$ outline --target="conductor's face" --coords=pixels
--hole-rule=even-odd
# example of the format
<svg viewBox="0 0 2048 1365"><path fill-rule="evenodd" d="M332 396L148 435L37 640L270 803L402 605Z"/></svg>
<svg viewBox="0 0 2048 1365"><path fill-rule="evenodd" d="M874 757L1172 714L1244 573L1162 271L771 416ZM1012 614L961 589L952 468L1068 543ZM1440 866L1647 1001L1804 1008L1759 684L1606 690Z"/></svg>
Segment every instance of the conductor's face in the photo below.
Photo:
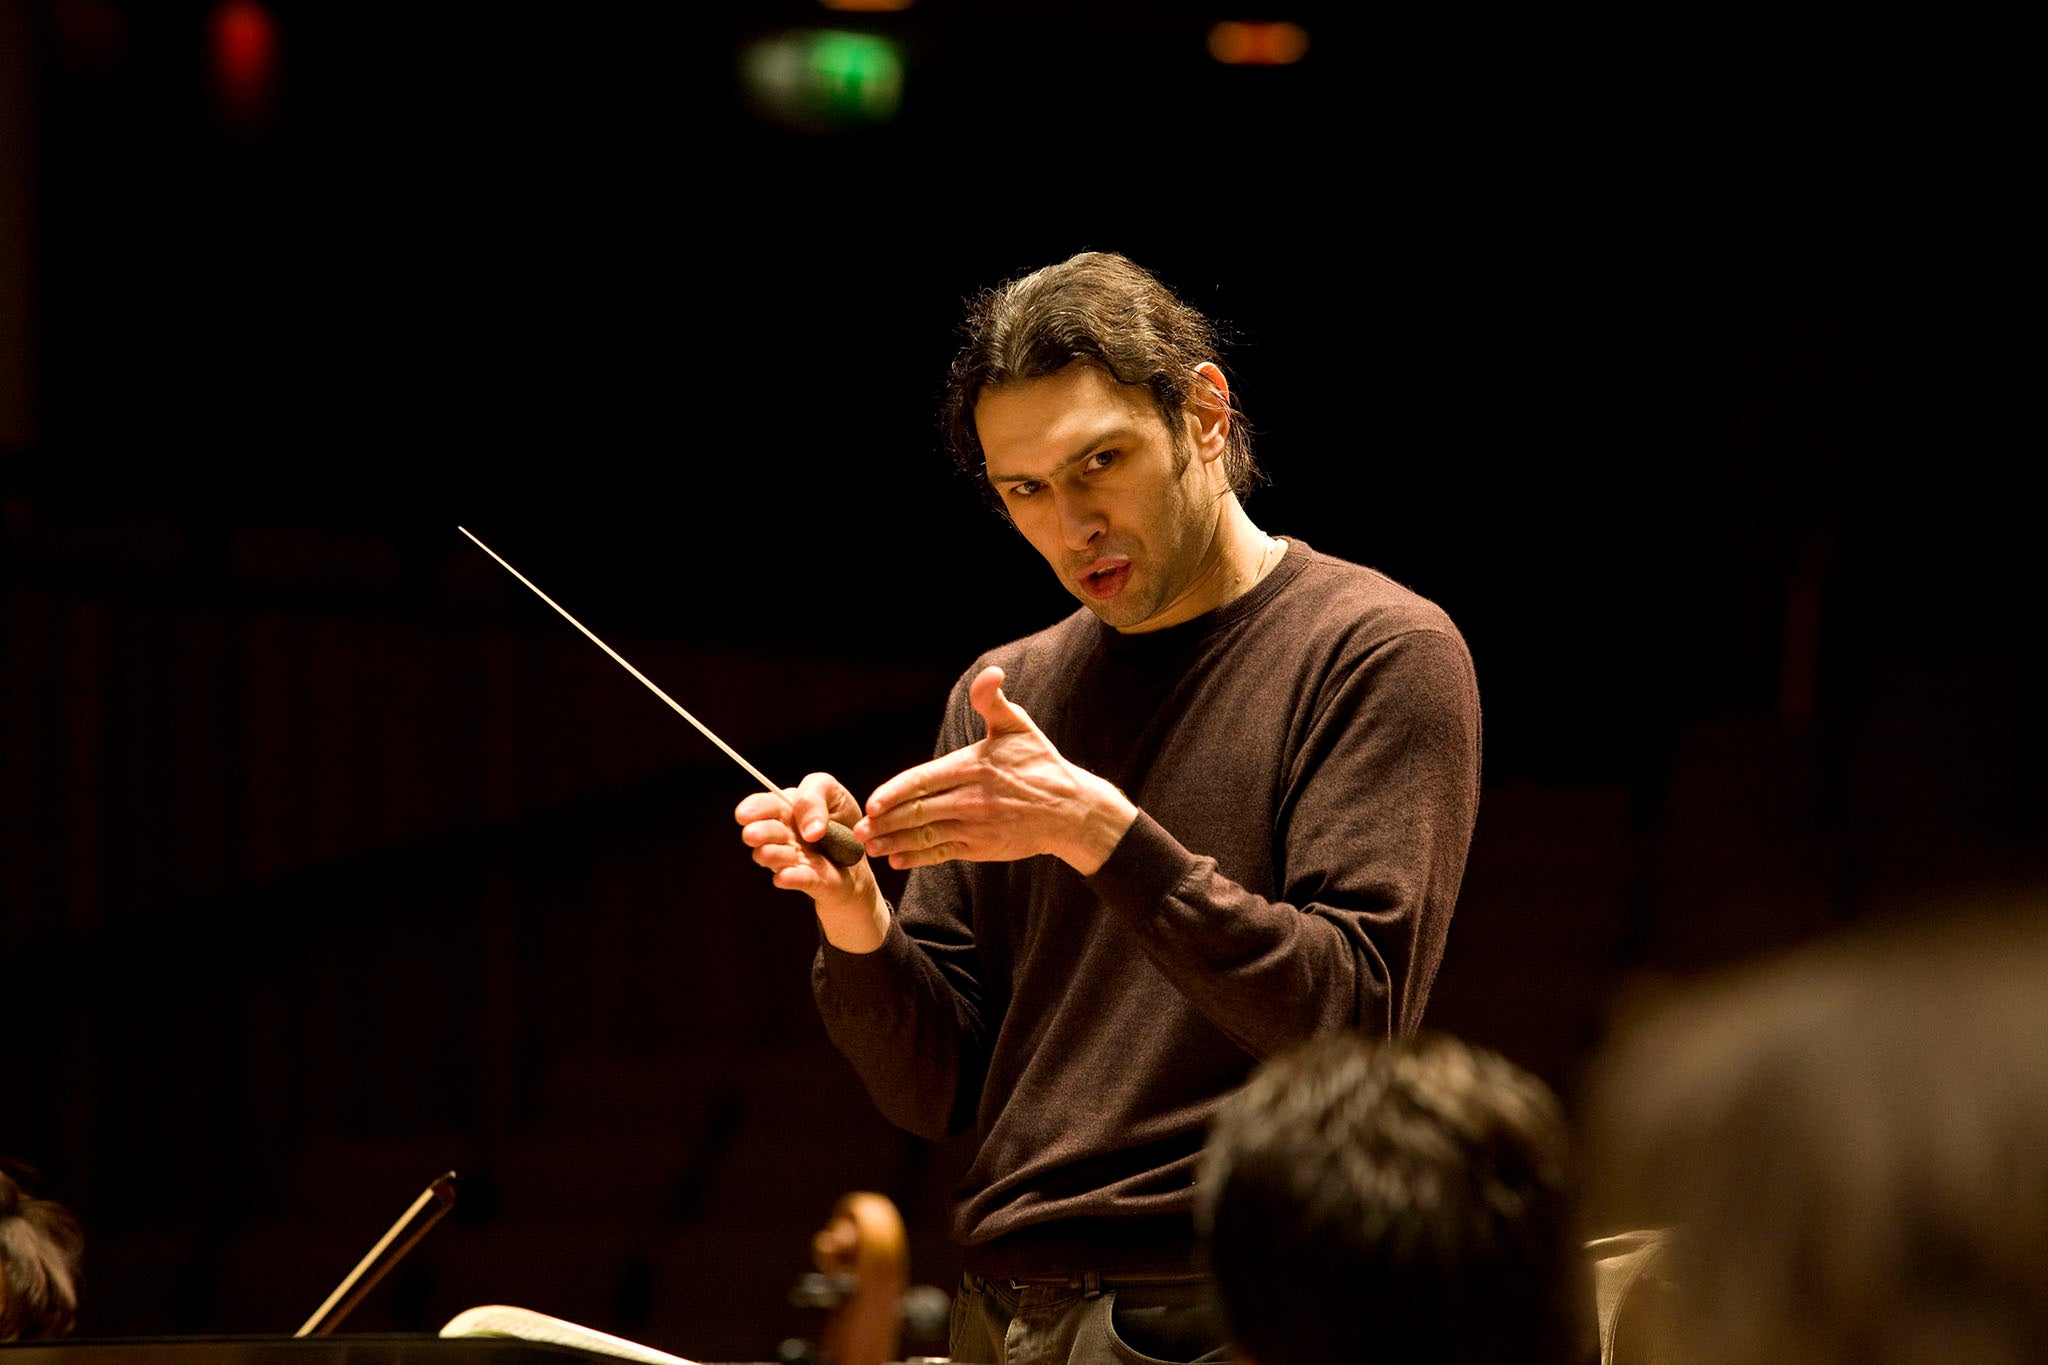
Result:
<svg viewBox="0 0 2048 1365"><path fill-rule="evenodd" d="M1150 631L1192 619L1228 599L1217 538L1221 501L1229 492L1221 476L1222 424L1192 408L1183 415L1183 444L1179 448L1146 388L1122 385L1099 367L1079 362L1043 378L1017 381L983 391L974 411L988 476L1018 530L1054 570L1063 585L1110 626L1125 632Z"/></svg>

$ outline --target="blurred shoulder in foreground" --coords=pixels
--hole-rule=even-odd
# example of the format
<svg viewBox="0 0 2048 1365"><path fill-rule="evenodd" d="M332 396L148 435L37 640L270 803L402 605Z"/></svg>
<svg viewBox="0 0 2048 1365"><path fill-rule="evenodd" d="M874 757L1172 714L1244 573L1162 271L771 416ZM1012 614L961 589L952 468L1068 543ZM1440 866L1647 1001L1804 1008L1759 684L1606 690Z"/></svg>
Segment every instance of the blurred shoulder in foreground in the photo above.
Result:
<svg viewBox="0 0 2048 1365"><path fill-rule="evenodd" d="M1592 1071L1586 1101L1589 1196L1604 1225L1669 1229L1668 1272L1674 1286L1657 1359L1718 1365L1909 1365L1946 1360L2005 1365L2048 1358L2048 895L2028 891L1986 903L1928 905L1910 921L1868 926L1680 989L1619 1029Z"/></svg>

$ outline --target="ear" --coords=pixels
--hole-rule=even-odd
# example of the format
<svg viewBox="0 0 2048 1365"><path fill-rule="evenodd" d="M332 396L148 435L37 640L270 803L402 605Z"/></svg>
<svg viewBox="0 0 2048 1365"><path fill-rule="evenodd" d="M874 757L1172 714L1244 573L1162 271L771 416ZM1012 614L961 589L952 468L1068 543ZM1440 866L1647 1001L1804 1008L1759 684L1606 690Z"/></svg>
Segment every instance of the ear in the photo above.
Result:
<svg viewBox="0 0 2048 1365"><path fill-rule="evenodd" d="M1220 459L1226 448L1231 418L1228 381L1218 365L1205 361L1193 369L1198 381L1190 386L1189 403L1186 413L1195 450L1204 462L1212 463Z"/></svg>

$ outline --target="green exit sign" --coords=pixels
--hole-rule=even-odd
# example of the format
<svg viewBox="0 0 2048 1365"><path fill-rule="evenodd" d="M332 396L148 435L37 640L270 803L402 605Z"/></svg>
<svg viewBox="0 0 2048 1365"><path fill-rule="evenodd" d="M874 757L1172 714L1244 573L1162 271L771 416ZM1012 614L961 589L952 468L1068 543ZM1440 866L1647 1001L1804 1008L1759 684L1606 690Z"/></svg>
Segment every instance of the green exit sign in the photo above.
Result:
<svg viewBox="0 0 2048 1365"><path fill-rule="evenodd" d="M758 40L743 52L742 69L749 98L759 112L772 120L796 127L826 129L884 123L894 116L901 102L905 67L897 44L876 35L834 30L802 30Z"/></svg>

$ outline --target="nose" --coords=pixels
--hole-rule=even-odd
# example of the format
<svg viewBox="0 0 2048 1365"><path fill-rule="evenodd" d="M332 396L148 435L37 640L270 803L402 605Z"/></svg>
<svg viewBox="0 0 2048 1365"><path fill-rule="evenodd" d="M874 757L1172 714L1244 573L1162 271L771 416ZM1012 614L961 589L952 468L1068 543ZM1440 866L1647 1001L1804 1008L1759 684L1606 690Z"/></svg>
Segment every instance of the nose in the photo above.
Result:
<svg viewBox="0 0 2048 1365"><path fill-rule="evenodd" d="M1107 519L1084 493L1055 489L1054 498L1062 542L1067 548L1077 551L1086 551L1107 529Z"/></svg>

